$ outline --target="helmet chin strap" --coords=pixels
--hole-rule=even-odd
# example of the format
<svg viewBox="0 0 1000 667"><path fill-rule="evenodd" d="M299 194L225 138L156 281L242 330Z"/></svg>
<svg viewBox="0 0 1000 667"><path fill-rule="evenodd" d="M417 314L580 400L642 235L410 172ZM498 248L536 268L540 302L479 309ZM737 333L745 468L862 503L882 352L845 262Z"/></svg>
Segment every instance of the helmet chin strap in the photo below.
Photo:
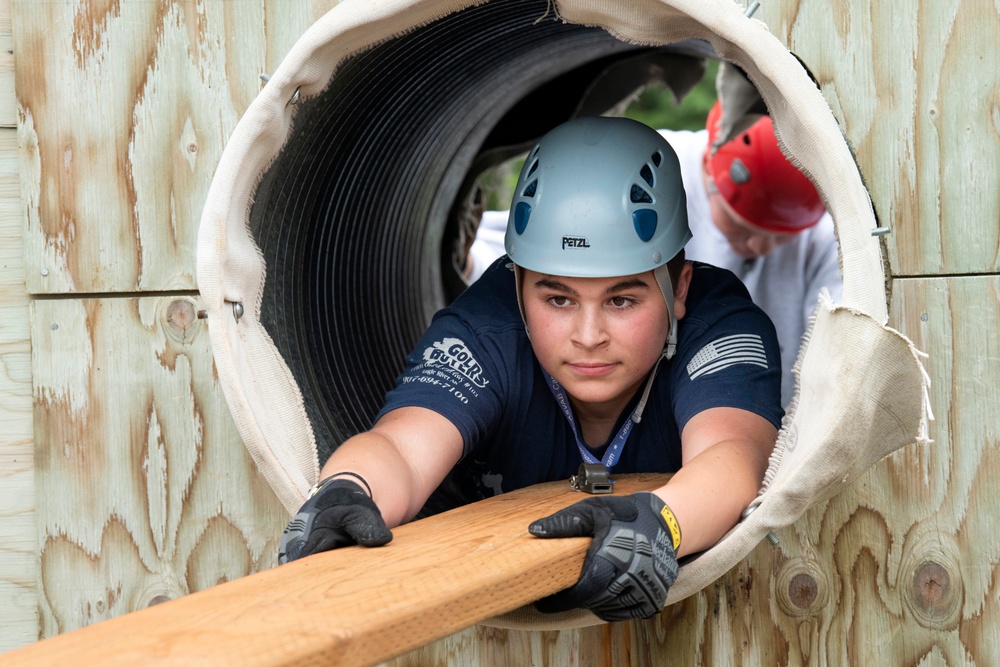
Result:
<svg viewBox="0 0 1000 667"><path fill-rule="evenodd" d="M668 360L672 358L676 351L678 336L677 332L678 326L677 320L674 313L674 304L675 298L672 283L666 263L654 269L653 273L665 301L667 307L669 320L669 330L664 352L664 357Z"/></svg>
<svg viewBox="0 0 1000 667"><path fill-rule="evenodd" d="M524 269L516 264L513 264L513 270L515 277L515 287L519 310L525 329L526 334L530 341L530 334L523 304L523 284L522 286Z"/></svg>
<svg viewBox="0 0 1000 667"><path fill-rule="evenodd" d="M666 263L654 269L654 276L665 300L667 306L669 321L669 331L664 349L649 375L644 387L641 398L634 411L631 418L634 423L639 423L648 400L652 385L661 362L672 358L676 352L677 340L677 322L674 312L674 292Z"/></svg>

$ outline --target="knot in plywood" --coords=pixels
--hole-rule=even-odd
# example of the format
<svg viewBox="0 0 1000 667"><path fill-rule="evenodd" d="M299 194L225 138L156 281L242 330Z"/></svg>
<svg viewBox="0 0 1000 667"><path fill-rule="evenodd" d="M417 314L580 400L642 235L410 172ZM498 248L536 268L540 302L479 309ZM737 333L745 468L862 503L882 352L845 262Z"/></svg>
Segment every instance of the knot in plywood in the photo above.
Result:
<svg viewBox="0 0 1000 667"><path fill-rule="evenodd" d="M923 562L914 575L912 591L915 603L926 611L940 610L945 607L951 592L951 586L950 577L946 569L936 562Z"/></svg>
<svg viewBox="0 0 1000 667"><path fill-rule="evenodd" d="M793 605L800 609L807 610L814 603L818 596L818 585L815 579L812 575L805 573L798 573L792 577L788 587L788 593L790 601Z"/></svg>
<svg viewBox="0 0 1000 667"><path fill-rule="evenodd" d="M930 526L919 528L905 547L900 576L899 589L907 609L921 626L933 629L952 629L958 626L964 592L958 548L948 536Z"/></svg>
<svg viewBox="0 0 1000 667"><path fill-rule="evenodd" d="M954 579L948 569L940 563L929 560L921 563L914 572L909 592L909 607L920 624L929 628L948 628L957 623L961 589L960 579Z"/></svg>
<svg viewBox="0 0 1000 667"><path fill-rule="evenodd" d="M776 582L776 592L779 605L786 615L796 617L808 616L816 613L825 606L828 596L829 584L818 564L804 559L792 559L785 563L778 574Z"/></svg>
<svg viewBox="0 0 1000 667"><path fill-rule="evenodd" d="M164 312L164 330L169 338L184 345L190 343L197 334L201 327L201 321L197 316L196 304L188 298L177 298L169 301Z"/></svg>

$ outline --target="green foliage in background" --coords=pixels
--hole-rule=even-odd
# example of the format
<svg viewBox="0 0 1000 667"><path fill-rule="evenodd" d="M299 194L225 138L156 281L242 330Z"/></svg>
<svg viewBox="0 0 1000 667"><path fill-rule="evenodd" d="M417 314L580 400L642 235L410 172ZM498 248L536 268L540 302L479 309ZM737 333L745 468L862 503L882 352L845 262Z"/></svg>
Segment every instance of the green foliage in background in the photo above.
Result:
<svg viewBox="0 0 1000 667"><path fill-rule="evenodd" d="M699 130L704 128L708 111L717 99L715 83L719 62L711 60L707 63L705 76L683 99L680 104L676 103L672 92L663 83L655 83L646 88L626 109L624 115L656 129L689 130Z"/></svg>
<svg viewBox="0 0 1000 667"><path fill-rule="evenodd" d="M678 104L674 99L673 93L662 83L654 83L645 89L627 106L623 115L641 122L655 129L690 130L703 130L708 112L716 99L715 81L719 65L718 61L708 60L704 77ZM505 210L509 208L517 178L524 160L523 156L508 161L484 172L478 180L484 199L484 210Z"/></svg>

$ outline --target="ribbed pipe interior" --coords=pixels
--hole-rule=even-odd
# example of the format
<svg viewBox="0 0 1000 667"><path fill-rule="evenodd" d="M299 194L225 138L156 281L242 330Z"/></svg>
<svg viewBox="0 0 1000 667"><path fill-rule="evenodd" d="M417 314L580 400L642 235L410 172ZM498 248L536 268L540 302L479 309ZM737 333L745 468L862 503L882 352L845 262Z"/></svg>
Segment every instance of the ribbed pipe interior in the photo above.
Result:
<svg viewBox="0 0 1000 667"><path fill-rule="evenodd" d="M650 50L621 42L603 30L564 23L547 12L547 0L503 0L464 10L345 60L321 95L301 102L288 143L259 186L251 212L251 231L265 258L267 273L261 321L296 378L317 438L321 462L344 439L369 427L406 356L435 313L461 290L445 250L456 232L449 215L487 154L498 160L527 146L551 127L573 116L589 84L610 62ZM690 52L666 46L668 52Z"/></svg>

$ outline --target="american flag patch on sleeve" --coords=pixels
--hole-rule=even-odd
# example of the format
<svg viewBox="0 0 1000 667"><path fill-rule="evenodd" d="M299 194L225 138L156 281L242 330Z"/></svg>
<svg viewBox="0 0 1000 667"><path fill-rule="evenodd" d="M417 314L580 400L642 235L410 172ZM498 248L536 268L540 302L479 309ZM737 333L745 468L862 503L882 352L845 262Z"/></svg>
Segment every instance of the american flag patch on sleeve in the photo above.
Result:
<svg viewBox="0 0 1000 667"><path fill-rule="evenodd" d="M689 376L692 380L704 375L715 373L740 364L751 364L768 369L768 361L761 337L754 334L737 334L720 338L706 345L691 359L686 368Z"/></svg>

